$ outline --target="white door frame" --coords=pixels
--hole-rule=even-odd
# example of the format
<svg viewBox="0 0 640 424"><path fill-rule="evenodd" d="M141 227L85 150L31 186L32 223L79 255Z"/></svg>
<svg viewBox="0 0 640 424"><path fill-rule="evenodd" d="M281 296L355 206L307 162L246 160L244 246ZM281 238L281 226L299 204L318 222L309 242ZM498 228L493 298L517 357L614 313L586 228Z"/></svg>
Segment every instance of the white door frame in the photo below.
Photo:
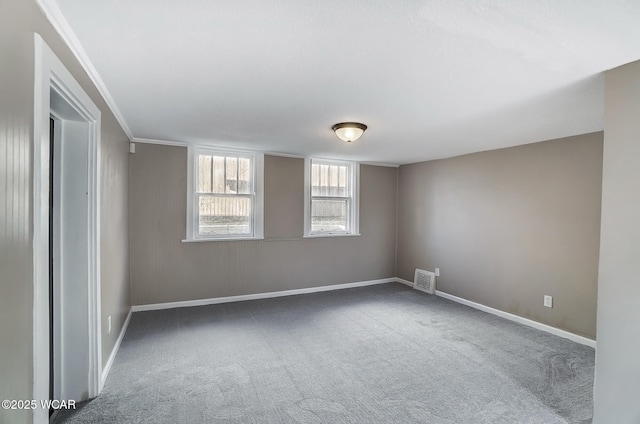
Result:
<svg viewBox="0 0 640 424"><path fill-rule="evenodd" d="M34 90L33 201L33 288L34 292L33 327L33 399L44 400L49 398L49 204L50 139L49 135L50 99L51 90L55 90L69 106L73 108L88 126L88 188L87 199L88 221L87 305L88 317L77 317L88 321L88 346L77 347L85 350L89 361L88 365L87 392L89 398L97 396L102 388L101 372L102 368L101 348L100 301L100 139L101 112L40 36L34 33L35 51ZM33 424L48 423L48 411L37 407L33 412Z"/></svg>

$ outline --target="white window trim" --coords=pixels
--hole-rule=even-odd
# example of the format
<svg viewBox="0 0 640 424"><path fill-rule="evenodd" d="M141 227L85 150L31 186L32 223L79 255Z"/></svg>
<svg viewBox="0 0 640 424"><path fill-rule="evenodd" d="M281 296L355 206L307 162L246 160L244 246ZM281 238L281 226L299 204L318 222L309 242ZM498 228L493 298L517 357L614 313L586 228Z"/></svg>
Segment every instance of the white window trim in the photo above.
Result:
<svg viewBox="0 0 640 424"><path fill-rule="evenodd" d="M360 164L356 162L319 158L305 158L304 171L304 238L341 237L347 237L360 236L359 228L360 184ZM329 162L337 164L346 165L350 166L350 181L352 192L352 206L350 209L350 232L311 232L311 202L312 198L311 193L311 166L313 160L324 162Z"/></svg>
<svg viewBox="0 0 640 424"><path fill-rule="evenodd" d="M188 145L187 186L187 206L186 239L181 241L186 242L236 241L240 240L264 240L264 154L257 152L239 150L235 150L206 146ZM253 234L246 235L212 236L202 236L198 234L198 213L194 205L195 188L197 177L197 168L195 164L198 153L214 154L217 153L221 154L234 155L251 156L253 165L253 185L254 191L253 220L252 224Z"/></svg>

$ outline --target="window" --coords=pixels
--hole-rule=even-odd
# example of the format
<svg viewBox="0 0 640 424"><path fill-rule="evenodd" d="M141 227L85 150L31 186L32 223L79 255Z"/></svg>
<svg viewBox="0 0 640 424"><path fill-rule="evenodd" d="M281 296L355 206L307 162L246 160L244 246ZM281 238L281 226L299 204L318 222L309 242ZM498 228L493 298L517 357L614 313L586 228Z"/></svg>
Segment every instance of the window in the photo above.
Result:
<svg viewBox="0 0 640 424"><path fill-rule="evenodd" d="M262 169L263 155L244 152L224 151L189 147L189 159L187 241L233 239L251 239L262 238Z"/></svg>
<svg viewBox="0 0 640 424"><path fill-rule="evenodd" d="M358 191L359 167L357 163L314 159L306 159L305 164L305 237L322 236L359 235L358 220Z"/></svg>

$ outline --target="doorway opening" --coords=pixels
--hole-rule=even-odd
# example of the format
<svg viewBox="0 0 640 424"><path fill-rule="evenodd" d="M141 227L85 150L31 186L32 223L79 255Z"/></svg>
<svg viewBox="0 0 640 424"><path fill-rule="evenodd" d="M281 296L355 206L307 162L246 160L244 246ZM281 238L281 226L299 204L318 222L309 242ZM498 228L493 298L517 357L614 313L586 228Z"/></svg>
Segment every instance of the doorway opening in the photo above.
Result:
<svg viewBox="0 0 640 424"><path fill-rule="evenodd" d="M99 232L99 155L100 111L37 33L35 35L34 170L34 384L33 388L34 400L70 400L81 401L97 396L102 386L102 372L100 329ZM50 411L37 407L33 412L33 423L48 423Z"/></svg>

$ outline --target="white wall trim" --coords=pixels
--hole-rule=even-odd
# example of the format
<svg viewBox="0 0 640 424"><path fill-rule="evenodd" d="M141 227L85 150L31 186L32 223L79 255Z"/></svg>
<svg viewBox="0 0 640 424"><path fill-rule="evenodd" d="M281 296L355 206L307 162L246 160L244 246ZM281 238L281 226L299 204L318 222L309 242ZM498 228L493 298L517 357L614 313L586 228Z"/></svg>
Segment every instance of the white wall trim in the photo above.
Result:
<svg viewBox="0 0 640 424"><path fill-rule="evenodd" d="M395 282L396 278L384 278L386 279L370 280L366 281L306 288L254 294L203 299L184 301L163 303L140 305L136 305L132 307L132 312L148 311L186 307L201 306L225 303L264 299L288 296L321 292L376 285Z"/></svg>
<svg viewBox="0 0 640 424"><path fill-rule="evenodd" d="M516 315L493 308L477 303L440 291L436 291L436 295L444 298L500 317L525 325L544 331L551 334L571 340L577 343L596 348L596 341L567 331Z"/></svg>
<svg viewBox="0 0 640 424"><path fill-rule="evenodd" d="M50 23L62 38L88 75L102 96L118 122L130 140L132 137L132 132L101 77L90 60L87 54L59 7L55 0L35 0Z"/></svg>
<svg viewBox="0 0 640 424"><path fill-rule="evenodd" d="M440 291L436 290L436 295L455 302L495 315L520 324L526 325L551 334L571 340L577 343L596 348L596 341L567 331L516 315L493 308L462 298ZM397 282L413 287L413 283L407 280L396 278Z"/></svg>
<svg viewBox="0 0 640 424"><path fill-rule="evenodd" d="M87 306L88 316L77 319L88 319L88 372L87 391L89 398L99 395L99 382L101 370L100 278L100 134L101 112L41 37L35 32L34 37L35 61L34 84L33 219L33 389L33 399L49 399L49 195L50 144L49 129L51 89L56 91L79 115L87 125L88 159L87 179L88 227L87 231L88 245L87 281L88 287ZM48 411L35 407L33 414L33 423L48 422Z"/></svg>
<svg viewBox="0 0 640 424"><path fill-rule="evenodd" d="M158 139L142 138L132 137L131 141L136 143L151 144L164 145L182 147L186 147L190 145L189 143L178 141L162 140Z"/></svg>
<svg viewBox="0 0 640 424"><path fill-rule="evenodd" d="M406 285L413 288L414 284L414 283L410 281L397 277L396 277L395 281Z"/></svg>
<svg viewBox="0 0 640 424"><path fill-rule="evenodd" d="M184 147L193 146L199 146L207 148L220 149L233 149L227 146L220 147L213 141L210 143L195 143L180 141L167 140L146 138L130 137L131 142L147 144L152 144ZM257 149L244 149L249 152L259 152L265 155L280 157L303 159L309 158L309 156L279 152L269 151L264 151ZM340 161L349 161L364 165L384 167L399 168L399 164L379 162L368 162L370 161L361 162L349 159L327 159L325 160Z"/></svg>
<svg viewBox="0 0 640 424"><path fill-rule="evenodd" d="M310 235L311 231L311 158L305 156L304 161L304 174L303 178L304 188L304 202L303 211L304 215L303 220L303 237Z"/></svg>
<svg viewBox="0 0 640 424"><path fill-rule="evenodd" d="M132 314L132 309L130 309L121 330L117 340L114 346L106 364L102 372L100 386L100 391L102 391L108 375L112 366L114 361L123 339L126 333Z"/></svg>
<svg viewBox="0 0 640 424"><path fill-rule="evenodd" d="M281 152L265 151L263 154L272 156L285 157L303 159L307 158L308 156L296 154L283 153ZM359 164L364 165L398 168L400 165L398 164L382 162L373 162L367 161L361 162L356 160ZM341 160L351 160L349 159L338 159Z"/></svg>
<svg viewBox="0 0 640 424"><path fill-rule="evenodd" d="M266 151L263 153L266 155L280 157L295 158L300 159L304 159L307 157L303 155L284 153L280 152Z"/></svg>
<svg viewBox="0 0 640 424"><path fill-rule="evenodd" d="M399 164L380 162L370 162L367 161L363 162L358 162L362 165L376 166L383 167L399 168L400 165Z"/></svg>

